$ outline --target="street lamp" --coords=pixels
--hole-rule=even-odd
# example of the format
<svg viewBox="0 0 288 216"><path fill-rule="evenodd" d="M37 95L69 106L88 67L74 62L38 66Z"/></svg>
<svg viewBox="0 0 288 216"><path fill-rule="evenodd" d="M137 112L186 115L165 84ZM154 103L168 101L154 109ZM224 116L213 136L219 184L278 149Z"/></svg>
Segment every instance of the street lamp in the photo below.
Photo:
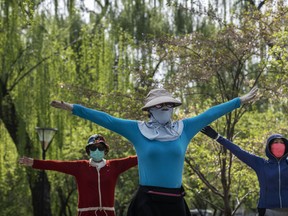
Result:
<svg viewBox="0 0 288 216"><path fill-rule="evenodd" d="M58 130L57 128L46 128L36 127L37 132L39 137L40 143L41 141L42 153L42 159L45 160L45 158L46 152L55 134Z"/></svg>
<svg viewBox="0 0 288 216"><path fill-rule="evenodd" d="M42 159L45 160L45 158L46 152L55 134L58 130L57 128L45 128L37 127L35 128L38 134L42 149ZM45 179L45 170L42 170L41 174L42 190L42 207L41 205L42 215L44 216L47 214L44 214L50 211L45 209L48 208L48 205L45 205L45 202L47 195L49 199L49 197L48 195L50 190L50 186L46 183L45 184L45 180L47 177Z"/></svg>

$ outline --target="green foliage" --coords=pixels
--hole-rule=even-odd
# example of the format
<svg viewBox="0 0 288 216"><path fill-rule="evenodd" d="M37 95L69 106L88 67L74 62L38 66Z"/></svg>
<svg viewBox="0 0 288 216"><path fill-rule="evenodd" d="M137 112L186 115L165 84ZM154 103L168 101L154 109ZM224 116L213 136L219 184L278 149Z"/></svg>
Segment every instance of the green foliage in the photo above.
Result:
<svg viewBox="0 0 288 216"><path fill-rule="evenodd" d="M76 1L69 1L67 16L59 12L58 1L53 1L55 5L55 14L47 12L49 8L40 8L40 2L27 0L23 1L1 1L0 20L0 103L0 139L0 215L33 215L32 197L29 185L34 185L38 177L36 170L23 168L17 165L17 159L23 155L41 159L41 149L35 129L36 126L58 128L58 132L54 138L46 155L47 159L73 160L86 158L84 147L90 134L99 133L104 135L112 148L107 158L117 158L136 154L130 143L118 135L87 121L75 117L69 113L51 108L49 104L50 100L61 100L81 104L104 111L114 116L130 119L145 120L147 115L141 111L143 99L151 88L163 86L183 101L183 105L176 109L174 120L197 115L212 106L231 99L248 92L252 86L257 85L261 88L260 102L243 107L213 123L219 131L247 151L265 157L263 150L264 142L263 138L274 132L288 133L285 123L287 108L287 9L280 2L275 6L267 3L265 12L245 3L244 12L236 9L231 20L237 18L237 24L224 22L216 15L217 10L211 7L206 11L199 11L194 4L191 8L179 1L169 1L166 6L163 1L116 1L112 3L108 1L101 5L95 2L100 10L90 11L90 21L80 19L84 8L76 8ZM186 197L190 208L211 208L228 215L241 198L247 208L255 209L258 195L258 186L255 174L236 158L216 143L198 134L189 145L183 181L188 194ZM76 215L77 193L73 177L53 172L47 172L51 188L51 204L53 215ZM138 175L136 167L122 175L118 180L116 191L116 210L119 216L124 215L132 195L138 184ZM8 105L15 105L15 116L10 109L6 117L2 109ZM14 122L18 127L11 128ZM228 203L223 202L229 196ZM205 178L209 184L205 184Z"/></svg>

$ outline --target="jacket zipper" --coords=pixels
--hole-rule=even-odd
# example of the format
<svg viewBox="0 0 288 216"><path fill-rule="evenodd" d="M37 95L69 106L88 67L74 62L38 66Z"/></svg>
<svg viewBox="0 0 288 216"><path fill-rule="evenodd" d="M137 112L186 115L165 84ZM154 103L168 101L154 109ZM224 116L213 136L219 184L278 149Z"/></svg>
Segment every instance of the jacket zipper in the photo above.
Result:
<svg viewBox="0 0 288 216"><path fill-rule="evenodd" d="M100 179L100 170L97 169L97 166L96 168L98 175L98 185L99 199L99 205L100 209L102 206L102 199L101 194Z"/></svg>
<svg viewBox="0 0 288 216"><path fill-rule="evenodd" d="M281 189L281 173L280 164L281 158L278 162L278 166L279 180L279 189L278 187L279 193L280 207L281 208L282 208L282 204Z"/></svg>

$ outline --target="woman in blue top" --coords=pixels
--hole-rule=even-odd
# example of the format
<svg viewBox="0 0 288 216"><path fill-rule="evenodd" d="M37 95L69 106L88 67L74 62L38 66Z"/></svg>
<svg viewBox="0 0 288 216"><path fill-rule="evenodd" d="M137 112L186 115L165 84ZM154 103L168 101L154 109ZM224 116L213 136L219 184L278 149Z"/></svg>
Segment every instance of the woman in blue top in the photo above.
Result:
<svg viewBox="0 0 288 216"><path fill-rule="evenodd" d="M209 126L208 125L200 131L216 141L221 144L229 150L243 162L253 169L257 175L260 188L260 194L258 204L258 208L259 216L287 216L288 214L288 144L288 140L280 134L273 134L267 139L265 151L268 159L263 158L249 153L242 149L238 146L233 143L229 140L224 138L217 133L214 129Z"/></svg>
<svg viewBox="0 0 288 216"><path fill-rule="evenodd" d="M139 180L140 186L130 205L128 212L128 216L176 216L185 216L190 214L184 199L184 192L181 186L182 182L182 175L185 153L188 145L192 138L205 126L209 124L218 118L230 112L255 98L258 88L253 88L249 93L241 97L213 107L197 116L177 121L172 121L173 108L182 105L180 101L172 97L172 95L164 89L154 89L149 92L145 100L145 104L142 110L149 112L150 120L147 122L117 118L104 112L92 109L76 104L71 104L61 101L52 101L51 106L71 111L75 115L93 122L101 126L117 133L125 137L134 145L138 158Z"/></svg>

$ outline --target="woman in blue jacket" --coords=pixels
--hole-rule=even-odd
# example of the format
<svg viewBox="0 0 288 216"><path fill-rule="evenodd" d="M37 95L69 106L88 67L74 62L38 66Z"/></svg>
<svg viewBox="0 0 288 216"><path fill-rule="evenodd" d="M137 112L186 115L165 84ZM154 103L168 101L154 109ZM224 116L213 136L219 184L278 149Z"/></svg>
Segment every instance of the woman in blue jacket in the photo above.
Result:
<svg viewBox="0 0 288 216"><path fill-rule="evenodd" d="M117 118L106 113L76 104L71 104L60 101L52 101L50 106L70 111L74 114L82 118L87 119L101 126L117 133L128 139L134 145L138 158L139 180L140 185L138 190L132 201L128 210L128 216L186 216L191 215L184 199L184 191L182 187L182 175L185 153L188 145L191 140L202 128L218 118L230 112L244 104L249 102L254 99L258 90L257 88L253 88L249 93L243 96L213 107L209 109L205 112L197 116L177 121L172 121L173 108L182 105L181 101L177 100L168 92L164 89L154 89L149 92L147 96L142 110L148 112L150 118L149 122Z"/></svg>
<svg viewBox="0 0 288 216"><path fill-rule="evenodd" d="M252 154L242 149L238 146L233 143L229 140L221 136L210 126L206 126L200 131L215 140L229 150L243 162L253 169L257 175L260 188L260 192L259 196L258 207L259 216L288 216L288 145L288 140L280 134L274 134L270 136L267 140L265 149L266 155L268 159L263 158Z"/></svg>

